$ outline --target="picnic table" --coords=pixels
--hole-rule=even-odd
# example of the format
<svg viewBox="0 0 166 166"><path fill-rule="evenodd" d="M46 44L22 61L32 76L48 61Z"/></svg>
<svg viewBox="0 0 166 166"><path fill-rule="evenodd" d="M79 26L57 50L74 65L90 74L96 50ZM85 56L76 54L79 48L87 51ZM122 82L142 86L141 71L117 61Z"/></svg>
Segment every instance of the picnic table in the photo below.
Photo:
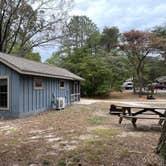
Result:
<svg viewBox="0 0 166 166"><path fill-rule="evenodd" d="M120 104L116 105L111 105L110 108L110 114L118 115L119 117L119 124L121 124L123 120L123 118L125 118L131 121L135 129L137 127L136 125L137 119L155 119L159 120L158 124L161 125L165 119L166 115L166 107L164 107L150 106L141 104L139 105L127 105ZM155 115L157 116L152 116Z"/></svg>

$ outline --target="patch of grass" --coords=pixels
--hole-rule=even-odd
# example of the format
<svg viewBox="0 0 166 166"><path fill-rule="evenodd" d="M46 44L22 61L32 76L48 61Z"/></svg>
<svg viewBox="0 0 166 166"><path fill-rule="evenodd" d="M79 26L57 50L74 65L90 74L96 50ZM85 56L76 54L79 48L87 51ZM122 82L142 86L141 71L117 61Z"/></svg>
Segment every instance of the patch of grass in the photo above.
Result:
<svg viewBox="0 0 166 166"><path fill-rule="evenodd" d="M106 129L95 129L97 130L93 130L94 134L95 134L101 137L101 138L105 138L116 135L120 134L120 131L116 130Z"/></svg>
<svg viewBox="0 0 166 166"><path fill-rule="evenodd" d="M7 132L11 134L12 135L16 135L18 132L18 130L14 128L10 129L7 131Z"/></svg>
<svg viewBox="0 0 166 166"><path fill-rule="evenodd" d="M8 144L11 145L17 145L21 143L16 139L12 139L10 140L9 140Z"/></svg>
<svg viewBox="0 0 166 166"><path fill-rule="evenodd" d="M58 165L60 166L64 166L71 165L69 166L84 165L102 165L106 164L106 165L110 165L111 157L110 153L108 153L109 149L109 147L106 143L106 142L99 140L95 140L97 141L89 142L84 142L84 144L82 146L71 152L67 152L69 153L64 157L59 160ZM106 158L108 157L109 159L108 162L109 160L108 164L107 164L107 160L105 160L105 156Z"/></svg>
<svg viewBox="0 0 166 166"><path fill-rule="evenodd" d="M58 166L72 166L79 165L80 161L80 156L74 153L73 154L69 154L67 157L63 158L60 160L59 159Z"/></svg>
<svg viewBox="0 0 166 166"><path fill-rule="evenodd" d="M84 140L83 139L84 143L88 143L95 144L97 140L98 139L92 138L88 138Z"/></svg>
<svg viewBox="0 0 166 166"><path fill-rule="evenodd" d="M65 159L61 159L60 161L59 159L58 166L66 166L66 162Z"/></svg>
<svg viewBox="0 0 166 166"><path fill-rule="evenodd" d="M50 162L49 161L45 159L46 160L43 160L42 164L45 165L50 165Z"/></svg>
<svg viewBox="0 0 166 166"><path fill-rule="evenodd" d="M107 118L106 117L96 116L94 117L93 117L89 119L88 118L88 123L92 125L99 125L103 124L103 123Z"/></svg>

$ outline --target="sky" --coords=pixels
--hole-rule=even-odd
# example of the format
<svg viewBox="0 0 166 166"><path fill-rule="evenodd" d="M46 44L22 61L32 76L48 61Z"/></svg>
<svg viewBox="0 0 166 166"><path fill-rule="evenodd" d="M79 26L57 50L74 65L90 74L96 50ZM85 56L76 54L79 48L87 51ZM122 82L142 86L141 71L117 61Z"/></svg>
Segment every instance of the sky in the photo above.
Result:
<svg viewBox="0 0 166 166"><path fill-rule="evenodd" d="M165 22L166 24L166 0L75 0L73 7L69 13L70 16L75 15L84 15L88 16L99 28L101 32L105 26L111 27L112 26L118 26L121 32L128 31L132 29L147 30L151 29L152 28L157 25L161 25ZM39 47L41 48L36 48L35 51L39 51L42 57L42 61L44 61L49 57L50 57L52 53L55 49L51 47L47 48L43 48Z"/></svg>

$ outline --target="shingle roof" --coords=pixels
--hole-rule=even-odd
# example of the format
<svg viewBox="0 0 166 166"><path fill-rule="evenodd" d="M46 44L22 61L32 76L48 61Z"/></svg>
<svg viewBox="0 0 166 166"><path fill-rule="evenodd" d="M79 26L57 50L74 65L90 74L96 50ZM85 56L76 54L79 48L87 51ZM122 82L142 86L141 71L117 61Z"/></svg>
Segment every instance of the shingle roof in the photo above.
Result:
<svg viewBox="0 0 166 166"><path fill-rule="evenodd" d="M45 64L38 62L37 62L23 58L18 57L3 53L0 53L0 62L4 63L6 65L15 70L21 74L34 75L39 76L52 77L65 79L76 80L83 80L82 78L78 76L63 68L58 67L51 65Z"/></svg>

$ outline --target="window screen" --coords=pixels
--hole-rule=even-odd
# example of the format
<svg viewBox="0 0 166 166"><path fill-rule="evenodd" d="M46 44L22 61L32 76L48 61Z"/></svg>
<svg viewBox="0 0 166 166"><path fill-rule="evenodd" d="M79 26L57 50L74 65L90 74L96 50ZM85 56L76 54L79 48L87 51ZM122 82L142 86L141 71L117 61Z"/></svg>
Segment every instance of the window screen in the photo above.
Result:
<svg viewBox="0 0 166 166"><path fill-rule="evenodd" d="M35 89L43 89L43 81L44 80L35 78L34 81L34 85Z"/></svg>
<svg viewBox="0 0 166 166"><path fill-rule="evenodd" d="M60 88L64 88L65 86L65 84L63 80L61 80L60 83Z"/></svg>

